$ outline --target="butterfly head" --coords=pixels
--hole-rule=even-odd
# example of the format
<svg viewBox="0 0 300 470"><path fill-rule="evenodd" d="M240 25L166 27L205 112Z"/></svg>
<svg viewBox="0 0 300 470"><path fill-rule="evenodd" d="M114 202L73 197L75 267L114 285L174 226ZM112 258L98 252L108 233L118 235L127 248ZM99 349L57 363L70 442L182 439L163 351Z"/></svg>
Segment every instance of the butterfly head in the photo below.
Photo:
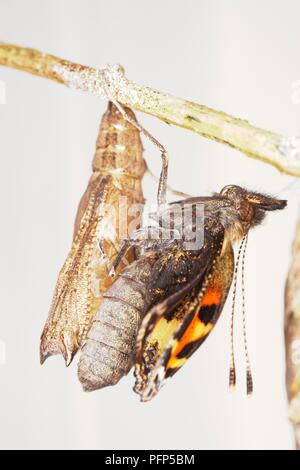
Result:
<svg viewBox="0 0 300 470"><path fill-rule="evenodd" d="M286 200L281 200L261 193L249 191L241 187L234 185L228 185L223 188L220 193L230 204L231 223L239 234L236 238L239 238L245 235L249 230L251 228L261 223L265 216L267 211L272 211L282 209L286 206L287 202Z"/></svg>

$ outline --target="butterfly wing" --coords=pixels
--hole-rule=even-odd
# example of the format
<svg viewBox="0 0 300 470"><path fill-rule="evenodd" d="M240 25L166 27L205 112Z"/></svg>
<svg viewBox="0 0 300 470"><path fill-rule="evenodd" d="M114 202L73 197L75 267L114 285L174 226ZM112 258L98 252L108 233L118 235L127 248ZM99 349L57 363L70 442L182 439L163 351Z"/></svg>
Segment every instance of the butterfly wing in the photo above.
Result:
<svg viewBox="0 0 300 470"><path fill-rule="evenodd" d="M199 275L187 286L179 292L154 307L145 318L138 337L137 348L137 361L135 369L136 382L135 391L140 394L142 401L147 401L154 397L167 380L178 371L205 340L217 321L219 317L227 297L233 277L234 263L234 258L231 244L227 243L220 255L216 257L214 264L204 275Z"/></svg>

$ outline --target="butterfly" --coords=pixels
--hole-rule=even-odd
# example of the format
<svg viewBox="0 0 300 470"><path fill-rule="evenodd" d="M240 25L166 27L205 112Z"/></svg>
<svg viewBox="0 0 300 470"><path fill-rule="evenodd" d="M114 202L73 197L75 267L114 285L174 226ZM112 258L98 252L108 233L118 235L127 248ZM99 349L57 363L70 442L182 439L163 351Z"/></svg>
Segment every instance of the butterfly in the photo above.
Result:
<svg viewBox="0 0 300 470"><path fill-rule="evenodd" d="M118 257L116 265L129 247L135 247L137 259L122 271L105 294L103 303L95 319L82 351L84 368L79 366L79 377L85 389L90 390L114 384L134 366L136 382L134 389L144 402L153 398L170 377L180 369L208 336L214 327L223 309L232 281L236 278L237 268L234 261L233 243L241 240L238 258L246 244L249 230L260 223L267 212L284 208L287 202L233 185L228 185L212 196L188 198L162 207L152 217L157 223L156 227L149 226L139 230L125 244ZM235 385L234 355L233 354L230 375L230 384ZM252 378L248 370L248 392L252 387Z"/></svg>

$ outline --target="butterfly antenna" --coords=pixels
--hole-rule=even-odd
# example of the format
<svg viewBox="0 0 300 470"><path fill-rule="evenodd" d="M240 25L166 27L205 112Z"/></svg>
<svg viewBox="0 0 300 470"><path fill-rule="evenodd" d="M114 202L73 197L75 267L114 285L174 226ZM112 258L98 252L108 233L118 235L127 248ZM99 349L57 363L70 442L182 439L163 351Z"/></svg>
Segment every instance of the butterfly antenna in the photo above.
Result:
<svg viewBox="0 0 300 470"><path fill-rule="evenodd" d="M235 364L234 345L234 325L235 303L236 299L237 281L238 270L242 248L244 244L246 236L244 237L241 242L239 247L234 274L233 294L232 301L231 321L230 332L230 347L231 353L230 352L231 359L230 359L229 382L229 386L230 390L234 390L236 386L236 368Z"/></svg>
<svg viewBox="0 0 300 470"><path fill-rule="evenodd" d="M253 379L251 369L248 346L246 328L246 321L245 298L245 261L246 251L248 240L248 233L245 237L245 241L243 250L242 259L242 312L243 330L244 348L245 352L246 370L246 381L247 395L251 395L253 391Z"/></svg>

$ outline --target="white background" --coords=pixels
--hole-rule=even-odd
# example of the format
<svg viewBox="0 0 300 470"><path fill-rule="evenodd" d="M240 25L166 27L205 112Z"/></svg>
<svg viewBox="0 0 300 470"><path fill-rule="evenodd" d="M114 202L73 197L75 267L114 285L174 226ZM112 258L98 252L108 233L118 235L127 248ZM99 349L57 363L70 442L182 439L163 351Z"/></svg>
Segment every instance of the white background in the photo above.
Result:
<svg viewBox="0 0 300 470"><path fill-rule="evenodd" d="M168 148L171 158L170 185L195 195L206 195L231 182L288 198L290 206L283 212L270 214L264 225L250 234L246 265L248 334L255 384L255 395L249 400L245 395L242 333L237 340L238 390L233 394L228 393L229 333L230 299L227 304L217 327L203 346L152 402L143 405L132 391L133 379L131 374L114 387L90 394L83 393L76 377L76 362L67 370L60 356L49 359L42 368L39 364L39 336L46 318L58 272L69 249L77 204L88 180L98 126L106 104L95 97L71 90L55 83L12 70L1 68L0 79L6 82L7 103L0 106L0 337L6 344L6 364L0 366L0 448L71 449L138 449L194 449L290 449L294 442L288 421L284 383L283 294L285 279L290 261L290 251L298 210L299 185L273 168L248 158L229 148L141 114L137 118ZM153 1L55 0L42 2L37 0L0 0L0 40L37 48L87 65L101 66L107 63L122 63L129 77L136 81L210 106L249 120L252 124L285 134L300 133L299 106L292 103L292 83L300 78L299 46L300 42L300 3L296 0L227 0ZM146 159L152 170L158 174L161 163L158 152L145 141ZM145 194L154 197L156 184L147 177L145 181Z"/></svg>

